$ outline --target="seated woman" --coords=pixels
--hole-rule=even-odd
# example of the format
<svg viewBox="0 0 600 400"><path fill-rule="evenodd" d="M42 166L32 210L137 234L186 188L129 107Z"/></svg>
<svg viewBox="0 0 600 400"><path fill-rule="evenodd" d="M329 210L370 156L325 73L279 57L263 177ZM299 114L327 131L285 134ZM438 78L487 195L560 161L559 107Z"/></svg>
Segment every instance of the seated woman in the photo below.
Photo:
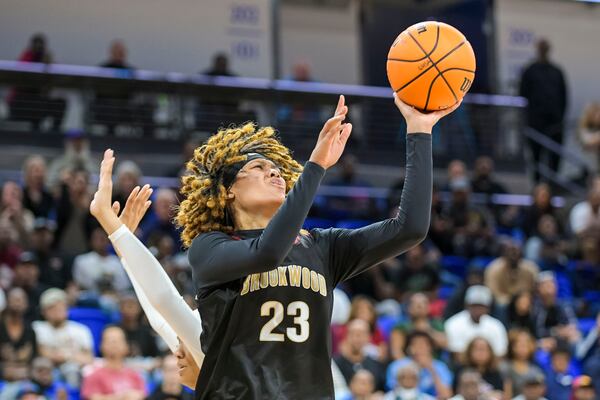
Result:
<svg viewBox="0 0 600 400"><path fill-rule="evenodd" d="M424 393L441 398L447 398L451 396L452 373L444 362L434 358L434 344L432 338L428 333L417 330L408 335L406 342L405 351L406 357L392 362L388 367L386 375L386 385L388 389L394 389L396 385L399 369L408 364L413 363L419 367L419 389Z"/></svg>
<svg viewBox="0 0 600 400"><path fill-rule="evenodd" d="M506 398L512 398L521 394L527 377L533 374L543 375L543 371L533 362L536 348L536 343L535 339L528 331L519 329L509 332L509 346L507 360L502 364L500 368L505 384L505 390Z"/></svg>
<svg viewBox="0 0 600 400"><path fill-rule="evenodd" d="M477 337L471 341L462 357L461 363L457 367L454 372L454 377L459 377L464 370L476 370L481 376L483 382L488 388L488 392L494 392L500 396L504 389L504 381L498 366L499 364L498 358L496 357L490 344L485 338ZM454 382L455 393L458 385L458 378Z"/></svg>

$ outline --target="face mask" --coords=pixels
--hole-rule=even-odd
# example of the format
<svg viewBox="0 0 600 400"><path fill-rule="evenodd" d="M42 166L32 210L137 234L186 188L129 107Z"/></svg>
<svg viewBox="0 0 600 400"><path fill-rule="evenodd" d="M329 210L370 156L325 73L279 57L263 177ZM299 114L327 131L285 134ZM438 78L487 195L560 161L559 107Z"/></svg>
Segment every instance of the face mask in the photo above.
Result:
<svg viewBox="0 0 600 400"><path fill-rule="evenodd" d="M409 389L400 388L396 390L397 397L402 400L415 400L418 398L419 392L418 388L415 388Z"/></svg>

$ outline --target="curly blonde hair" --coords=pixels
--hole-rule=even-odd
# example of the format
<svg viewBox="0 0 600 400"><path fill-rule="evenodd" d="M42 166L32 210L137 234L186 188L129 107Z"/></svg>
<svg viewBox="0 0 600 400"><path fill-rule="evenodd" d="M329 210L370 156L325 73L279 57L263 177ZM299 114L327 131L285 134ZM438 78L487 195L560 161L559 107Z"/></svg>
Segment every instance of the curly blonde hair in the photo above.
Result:
<svg viewBox="0 0 600 400"><path fill-rule="evenodd" d="M185 247L189 247L193 239L201 233L212 231L231 233L234 229L230 220L226 220L227 190L223 183L223 176L225 169L237 163L246 161L249 153L258 153L275 163L280 169L281 175L286 183L286 193L290 190L298 178L302 170L302 166L292 158L291 151L281 143L273 127L265 127L257 128L256 123L250 122L245 124L222 129L208 139L206 143L195 150L192 159L186 164L187 174L182 177L182 185L180 192L184 198L177 210L175 224L182 229L181 238Z"/></svg>

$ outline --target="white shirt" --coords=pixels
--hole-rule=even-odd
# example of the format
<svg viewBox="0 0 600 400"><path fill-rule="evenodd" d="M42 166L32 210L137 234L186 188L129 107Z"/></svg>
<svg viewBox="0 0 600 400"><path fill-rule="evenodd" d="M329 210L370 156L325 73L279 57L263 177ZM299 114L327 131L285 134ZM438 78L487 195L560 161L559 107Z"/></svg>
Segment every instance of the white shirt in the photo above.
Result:
<svg viewBox="0 0 600 400"><path fill-rule="evenodd" d="M58 349L69 359L82 350L93 351L93 338L89 328L82 324L74 321L67 320L63 325L57 328L53 326L47 321L34 321L32 324L39 345L47 347L51 349Z"/></svg>
<svg viewBox="0 0 600 400"><path fill-rule="evenodd" d="M575 205L572 209L569 216L569 221L571 230L576 234L583 232L587 227L594 223L600 224L600 213L594 214L591 206L586 200Z"/></svg>
<svg viewBox="0 0 600 400"><path fill-rule="evenodd" d="M101 279L106 279L112 283L112 287L117 291L123 291L129 289L131 286L126 274L117 256L111 254L106 256L103 256L93 251L79 255L74 259L73 266L73 274L74 280L82 289L98 291L98 284Z"/></svg>
<svg viewBox="0 0 600 400"><path fill-rule="evenodd" d="M496 356L501 357L506 354L508 343L506 329L500 321L488 315L483 315L480 319L479 324L474 323L470 316L468 310L464 310L447 320L445 324L445 330L448 340L448 347L451 352L461 353L465 351L472 340L477 337L481 337L487 340L491 345Z"/></svg>

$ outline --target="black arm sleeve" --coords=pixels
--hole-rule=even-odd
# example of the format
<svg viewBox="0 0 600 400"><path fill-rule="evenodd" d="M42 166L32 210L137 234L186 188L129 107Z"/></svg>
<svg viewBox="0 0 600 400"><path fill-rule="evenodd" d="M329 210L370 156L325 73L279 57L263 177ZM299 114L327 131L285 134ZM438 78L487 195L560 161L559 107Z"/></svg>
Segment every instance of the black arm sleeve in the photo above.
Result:
<svg viewBox="0 0 600 400"><path fill-rule="evenodd" d="M207 287L232 281L253 273L263 272L280 265L292 247L308 213L319 185L325 173L324 169L317 164L308 162L298 180L288 194L285 201L259 237L245 240L235 240L225 233L219 232L210 232L202 234L194 239L188 253L189 262L193 269L193 275L197 288Z"/></svg>
<svg viewBox="0 0 600 400"><path fill-rule="evenodd" d="M432 153L431 134L407 134L407 154L405 183L397 216L359 229L332 229L321 232L329 246L329 269L335 284L350 278L363 271L387 259L398 255L416 245L424 239L428 231L431 211L432 189Z"/></svg>

